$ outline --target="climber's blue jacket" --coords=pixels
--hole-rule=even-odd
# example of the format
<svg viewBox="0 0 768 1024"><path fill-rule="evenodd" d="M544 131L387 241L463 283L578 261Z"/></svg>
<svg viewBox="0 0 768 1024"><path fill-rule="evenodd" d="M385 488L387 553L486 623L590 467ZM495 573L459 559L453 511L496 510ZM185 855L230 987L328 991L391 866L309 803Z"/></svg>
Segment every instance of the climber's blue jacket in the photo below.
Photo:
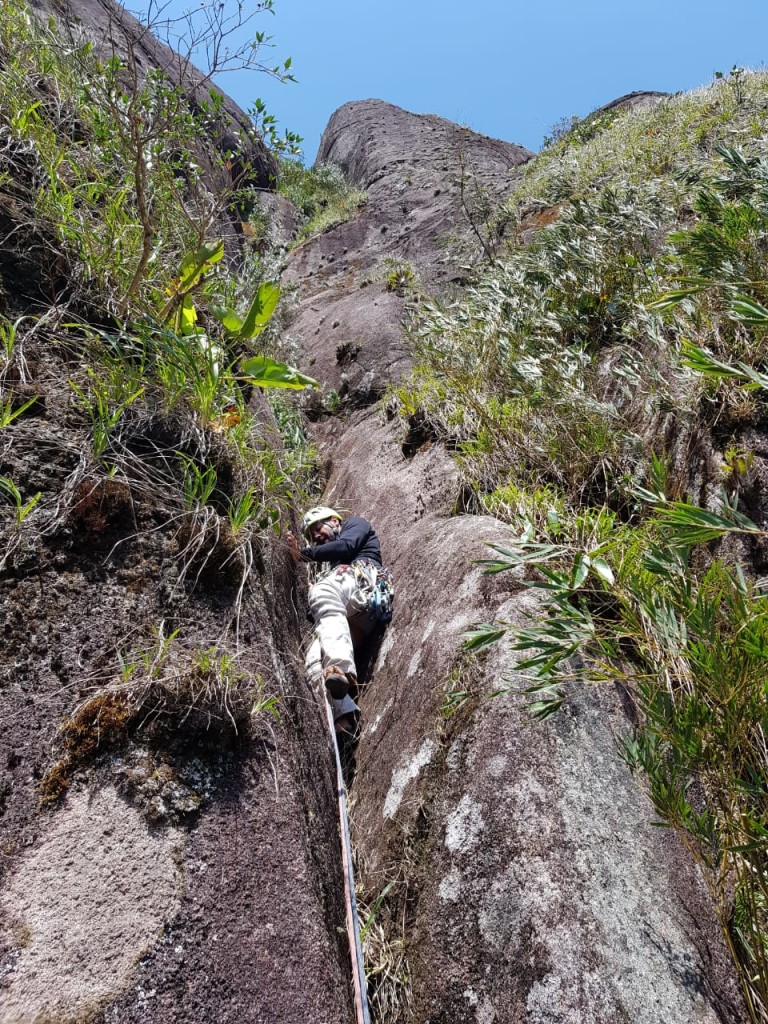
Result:
<svg viewBox="0 0 768 1024"><path fill-rule="evenodd" d="M338 537L331 541L302 548L300 553L303 559L321 563L328 562L333 567L342 564L350 564L354 561L362 559L370 560L378 566L382 565L380 545L377 535L371 524L361 517L353 516L343 522Z"/></svg>

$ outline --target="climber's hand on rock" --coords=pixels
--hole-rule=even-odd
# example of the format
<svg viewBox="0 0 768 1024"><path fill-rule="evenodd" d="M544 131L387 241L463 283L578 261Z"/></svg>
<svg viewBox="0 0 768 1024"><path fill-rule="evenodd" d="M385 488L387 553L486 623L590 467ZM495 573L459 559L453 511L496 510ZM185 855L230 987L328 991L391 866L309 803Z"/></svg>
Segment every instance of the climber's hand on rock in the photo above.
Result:
<svg viewBox="0 0 768 1024"><path fill-rule="evenodd" d="M300 556L298 541L293 533L288 532L286 537L289 553L294 563L298 563Z"/></svg>

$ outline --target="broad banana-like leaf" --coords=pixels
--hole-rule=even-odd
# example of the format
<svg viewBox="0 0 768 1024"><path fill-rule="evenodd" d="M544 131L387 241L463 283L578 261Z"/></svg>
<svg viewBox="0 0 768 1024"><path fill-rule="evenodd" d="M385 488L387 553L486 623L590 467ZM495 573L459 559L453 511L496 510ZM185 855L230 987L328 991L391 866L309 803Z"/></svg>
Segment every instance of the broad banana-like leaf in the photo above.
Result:
<svg viewBox="0 0 768 1024"><path fill-rule="evenodd" d="M238 340L248 340L257 336L265 327L276 307L280 294L280 285L276 282L264 282L260 286L248 312L237 334Z"/></svg>
<svg viewBox="0 0 768 1024"><path fill-rule="evenodd" d="M224 252L224 243L222 239L217 241L203 244L196 250L186 255L182 261L178 278L175 283L177 292L187 292L198 282L203 273L222 259Z"/></svg>
<svg viewBox="0 0 768 1024"><path fill-rule="evenodd" d="M229 333L238 335L243 326L243 321L230 307L216 307L211 309L211 313L218 319Z"/></svg>
<svg viewBox="0 0 768 1024"><path fill-rule="evenodd" d="M185 295L181 303L177 308L174 314L174 322L173 326L177 334L183 336L187 336L194 332L197 324L197 313L192 299L189 295Z"/></svg>
<svg viewBox="0 0 768 1024"><path fill-rule="evenodd" d="M301 373L296 369L266 356L256 356L245 361L242 365L242 374L254 384L260 387L272 387L302 390L308 387L320 387L319 383L314 379Z"/></svg>

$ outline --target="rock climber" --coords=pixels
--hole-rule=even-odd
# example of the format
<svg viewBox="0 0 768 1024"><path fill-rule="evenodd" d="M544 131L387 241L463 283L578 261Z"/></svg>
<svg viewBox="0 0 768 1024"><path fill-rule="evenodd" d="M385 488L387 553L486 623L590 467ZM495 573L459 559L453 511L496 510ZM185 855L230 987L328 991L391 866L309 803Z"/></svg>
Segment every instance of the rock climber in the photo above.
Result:
<svg viewBox="0 0 768 1024"><path fill-rule="evenodd" d="M360 711L353 698L357 691L357 674L353 644L353 631L359 640L370 636L378 626L386 625L391 617L393 590L391 572L383 567L379 540L373 526L363 517L353 516L346 519L331 507L315 506L303 516L302 527L311 544L301 548L294 534L288 533L287 542L294 561L305 560L321 566L318 577L309 590L309 612L315 626L315 638L307 653L306 664L310 678L323 680L332 701L337 732L349 733L354 727L354 715Z"/></svg>

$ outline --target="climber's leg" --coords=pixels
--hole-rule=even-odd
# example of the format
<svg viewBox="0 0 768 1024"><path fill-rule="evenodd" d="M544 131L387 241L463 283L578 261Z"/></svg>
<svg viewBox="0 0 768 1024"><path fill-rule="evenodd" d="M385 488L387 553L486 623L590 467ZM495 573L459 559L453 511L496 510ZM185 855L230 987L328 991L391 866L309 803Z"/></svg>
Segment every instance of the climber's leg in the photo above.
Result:
<svg viewBox="0 0 768 1024"><path fill-rule="evenodd" d="M334 667L347 676L356 677L356 669L347 613L350 601L356 589L356 580L353 572L334 572L315 583L310 590L309 595L310 610L315 624L316 635L320 642L323 671Z"/></svg>
<svg viewBox="0 0 768 1024"><path fill-rule="evenodd" d="M307 651L305 658L305 666L310 684L318 691L324 690L324 677L322 661L322 652L319 638L315 636ZM349 730L354 723L354 716L360 713L360 708L351 696L347 695L338 700L331 698L331 704L334 722L340 723L340 727Z"/></svg>
<svg viewBox="0 0 768 1024"><path fill-rule="evenodd" d="M307 651L305 658L305 666L308 678L313 687L319 687L323 680L322 651L319 638L315 635Z"/></svg>

